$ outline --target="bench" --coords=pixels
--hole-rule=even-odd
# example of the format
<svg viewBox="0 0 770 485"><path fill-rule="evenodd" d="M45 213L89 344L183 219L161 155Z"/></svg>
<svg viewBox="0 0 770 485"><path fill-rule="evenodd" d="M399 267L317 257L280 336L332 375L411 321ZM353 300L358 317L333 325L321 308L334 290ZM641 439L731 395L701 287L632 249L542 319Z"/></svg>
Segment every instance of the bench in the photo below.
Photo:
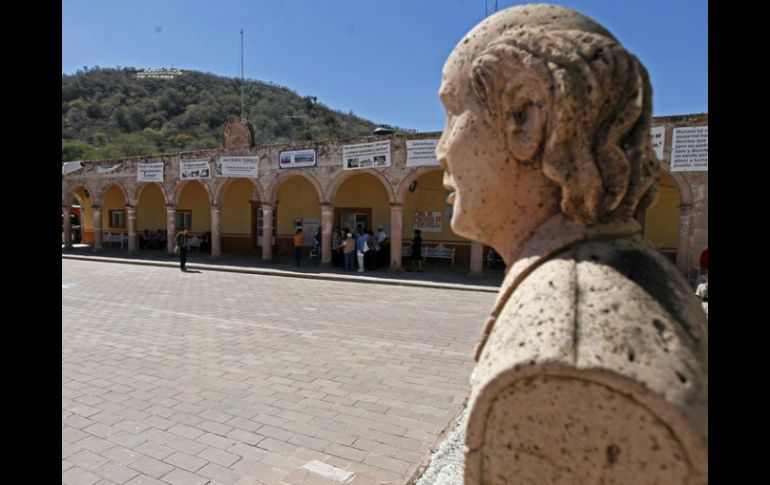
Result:
<svg viewBox="0 0 770 485"><path fill-rule="evenodd" d="M202 238L199 238L195 235L188 239L187 244L188 246L192 248L197 248L200 252L201 241L202 243Z"/></svg>
<svg viewBox="0 0 770 485"><path fill-rule="evenodd" d="M490 248L489 252L488 252L486 260L487 260L487 269L491 268L492 264L498 262L504 265L505 265L505 262L495 250Z"/></svg>
<svg viewBox="0 0 770 485"><path fill-rule="evenodd" d="M103 243L119 243L123 250L124 244L128 240L128 236L124 233L118 233L114 234L107 232L102 239Z"/></svg>
<svg viewBox="0 0 770 485"><path fill-rule="evenodd" d="M423 246L421 254L423 258L437 258L450 259L452 264L454 264L456 248L449 248L440 243L434 247ZM412 245L406 245L402 247L402 257L410 257L412 252Z"/></svg>

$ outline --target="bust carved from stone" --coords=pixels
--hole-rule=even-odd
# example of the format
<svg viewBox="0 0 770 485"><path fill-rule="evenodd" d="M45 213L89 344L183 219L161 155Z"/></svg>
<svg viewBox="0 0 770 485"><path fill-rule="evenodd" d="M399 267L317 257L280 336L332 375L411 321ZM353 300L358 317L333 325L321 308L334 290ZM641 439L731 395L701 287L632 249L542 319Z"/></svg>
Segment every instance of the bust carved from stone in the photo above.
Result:
<svg viewBox="0 0 770 485"><path fill-rule="evenodd" d="M447 124L436 151L454 207L452 227L457 233L493 246L509 267L476 353L465 442L465 484L541 483L546 484L698 484L707 482L707 323L687 283L672 264L644 239L633 215L655 200L660 168L650 144L651 90L646 69L604 28L577 11L541 3L510 8L485 19L461 40L444 65L440 95L447 112Z"/></svg>

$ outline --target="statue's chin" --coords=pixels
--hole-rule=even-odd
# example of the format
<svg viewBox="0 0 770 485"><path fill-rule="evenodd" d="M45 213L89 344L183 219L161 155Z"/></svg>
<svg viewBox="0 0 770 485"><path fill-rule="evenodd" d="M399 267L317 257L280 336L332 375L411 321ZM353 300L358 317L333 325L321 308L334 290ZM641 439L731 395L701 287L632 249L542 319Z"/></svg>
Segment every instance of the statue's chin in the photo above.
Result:
<svg viewBox="0 0 770 485"><path fill-rule="evenodd" d="M471 223L466 222L467 217L455 211L451 220L451 227L454 233L460 236L473 240L483 241L483 233Z"/></svg>

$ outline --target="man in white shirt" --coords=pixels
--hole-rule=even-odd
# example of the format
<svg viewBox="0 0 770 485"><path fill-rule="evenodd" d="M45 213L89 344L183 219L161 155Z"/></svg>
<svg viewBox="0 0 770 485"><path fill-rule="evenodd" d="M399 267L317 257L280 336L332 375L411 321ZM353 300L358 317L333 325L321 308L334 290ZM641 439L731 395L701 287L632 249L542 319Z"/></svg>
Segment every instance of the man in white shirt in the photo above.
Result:
<svg viewBox="0 0 770 485"><path fill-rule="evenodd" d="M376 265L379 266L388 266L390 246L388 236L381 225L378 228L377 241L378 249Z"/></svg>

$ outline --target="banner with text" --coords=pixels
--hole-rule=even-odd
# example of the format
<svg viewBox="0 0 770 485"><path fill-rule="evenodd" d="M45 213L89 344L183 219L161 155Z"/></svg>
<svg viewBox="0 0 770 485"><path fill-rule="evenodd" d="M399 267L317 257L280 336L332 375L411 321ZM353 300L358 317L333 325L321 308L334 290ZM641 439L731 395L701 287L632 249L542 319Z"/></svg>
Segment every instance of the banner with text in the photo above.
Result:
<svg viewBox="0 0 770 485"><path fill-rule="evenodd" d="M442 232L442 212L438 211L415 211L413 222L413 230L419 229L424 232Z"/></svg>
<svg viewBox="0 0 770 485"><path fill-rule="evenodd" d="M419 140L406 140L407 154L406 167L423 166L427 166L438 165L438 161L435 154L436 147L439 140L437 139L423 139Z"/></svg>
<svg viewBox="0 0 770 485"><path fill-rule="evenodd" d="M258 161L259 157L255 156L253 157L219 157L216 162L216 177L233 177L258 178Z"/></svg>
<svg viewBox="0 0 770 485"><path fill-rule="evenodd" d="M391 148L391 144L389 140L370 143L343 146L343 169L347 170L356 169L383 167L391 165L391 158L390 154Z"/></svg>
<svg viewBox="0 0 770 485"><path fill-rule="evenodd" d="M137 163L137 181L158 182L163 182L164 162L159 162L155 163Z"/></svg>
<svg viewBox="0 0 770 485"><path fill-rule="evenodd" d="M279 167L282 169L294 168L315 167L317 163L316 156L316 149L299 149L297 150L290 150L280 151L278 156L279 158Z"/></svg>
<svg viewBox="0 0 770 485"><path fill-rule="evenodd" d="M663 149L665 141L665 126L660 126L651 128L650 132L652 148L653 148L655 154L660 161L662 161L664 156L663 153Z"/></svg>
<svg viewBox="0 0 770 485"><path fill-rule="evenodd" d="M183 160L180 163L180 177L182 180L197 179L206 179L210 178L210 160L207 158L201 158L197 159Z"/></svg>
<svg viewBox="0 0 770 485"><path fill-rule="evenodd" d="M698 127L694 127L674 128L673 133L671 157L671 171L708 171L708 126L702 126Z"/></svg>

